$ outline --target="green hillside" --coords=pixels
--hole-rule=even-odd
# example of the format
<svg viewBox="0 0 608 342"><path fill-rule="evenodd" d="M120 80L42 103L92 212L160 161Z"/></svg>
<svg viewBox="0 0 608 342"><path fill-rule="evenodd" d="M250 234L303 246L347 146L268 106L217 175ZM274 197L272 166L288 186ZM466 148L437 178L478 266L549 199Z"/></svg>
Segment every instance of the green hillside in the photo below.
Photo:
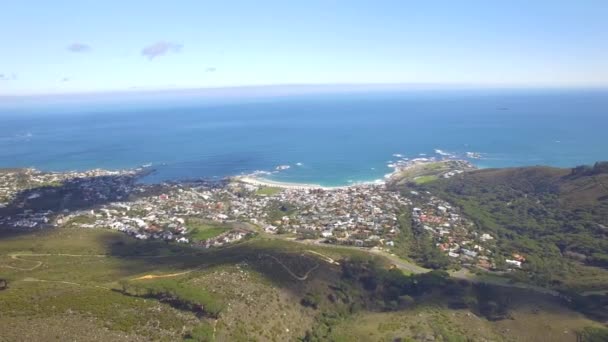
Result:
<svg viewBox="0 0 608 342"><path fill-rule="evenodd" d="M409 276L393 268L382 258L346 248L322 247L259 237L235 246L216 250L204 250L181 245L150 241L138 241L120 233L102 229L76 229L68 227L14 236L0 234L0 340L67 341L298 341L353 341L433 340L440 341L491 340L496 341L531 340L539 336L551 336L553 341L571 341L585 333L594 336L605 333L600 324L569 308L558 298L515 288L484 286L447 278L442 271Z"/></svg>
<svg viewBox="0 0 608 342"><path fill-rule="evenodd" d="M497 242L501 252L506 256L516 253L525 255L528 261L524 265L524 272L516 272L516 277L526 277L537 284L574 289L605 289L608 283L608 162L601 162L591 166L583 166L572 169L565 169L545 167L534 167L478 170L461 174L451 178L410 186L433 193L459 206L466 215L475 222L480 231L488 232L498 237Z"/></svg>

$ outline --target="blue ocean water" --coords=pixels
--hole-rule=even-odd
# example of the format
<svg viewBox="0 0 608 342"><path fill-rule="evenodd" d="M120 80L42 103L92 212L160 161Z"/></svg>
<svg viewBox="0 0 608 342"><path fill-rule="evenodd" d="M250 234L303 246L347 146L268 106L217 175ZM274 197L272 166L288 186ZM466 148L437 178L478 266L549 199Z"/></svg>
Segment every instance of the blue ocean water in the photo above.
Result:
<svg viewBox="0 0 608 342"><path fill-rule="evenodd" d="M411 158L423 155L437 157L436 149L460 156L468 152L481 152L482 158L471 161L481 167L498 167L532 165L572 166L608 159L608 90L438 90L304 95L239 99L233 98L214 101L196 96L159 98L150 96L122 97L118 100L98 99L94 96L69 101L53 98L27 99L0 99L0 167L34 167L44 170L66 170L100 168L128 168L150 163L158 170L147 181L229 176L261 170L273 171L278 165L290 165L289 169L267 176L275 180L333 185L380 179L392 170L386 165L398 154Z"/></svg>

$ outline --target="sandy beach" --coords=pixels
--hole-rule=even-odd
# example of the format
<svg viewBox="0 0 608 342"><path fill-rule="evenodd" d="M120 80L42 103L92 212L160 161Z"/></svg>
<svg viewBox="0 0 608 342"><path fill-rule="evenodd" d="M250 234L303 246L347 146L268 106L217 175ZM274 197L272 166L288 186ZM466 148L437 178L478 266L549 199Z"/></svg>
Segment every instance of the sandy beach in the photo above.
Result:
<svg viewBox="0 0 608 342"><path fill-rule="evenodd" d="M284 182L274 181L266 179L249 176L245 176L241 177L235 177L234 179L241 182L253 185L260 186L266 186L287 189L311 190L312 189L335 190L347 188L349 186L342 186L332 187L322 186L317 184L295 183Z"/></svg>

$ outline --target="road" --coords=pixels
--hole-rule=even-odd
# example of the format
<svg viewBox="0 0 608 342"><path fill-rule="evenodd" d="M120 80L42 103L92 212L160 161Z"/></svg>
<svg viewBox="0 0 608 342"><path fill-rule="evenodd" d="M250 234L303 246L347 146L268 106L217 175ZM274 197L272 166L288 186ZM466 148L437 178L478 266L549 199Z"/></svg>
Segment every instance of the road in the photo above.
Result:
<svg viewBox="0 0 608 342"><path fill-rule="evenodd" d="M282 236L274 234L269 234L261 232L261 236L295 242L302 244L309 245L320 246L328 248L340 248L357 250L366 253L380 256L385 258L399 269L412 274L419 274L428 272L432 270L420 266L377 248L366 248L350 246L343 246L329 245L316 240L296 240L295 238ZM512 287L531 290L542 294L559 295L557 291L524 283L512 283L504 278L480 278L476 275L465 269L460 269L462 270L449 272L451 277L466 280L473 283L484 283L499 286ZM48 256L79 257L84 257L103 258L111 256L104 254L66 254L62 253L52 254L13 253L8 255L12 259L31 262L36 264L30 267L19 267L8 265L0 265L0 267L4 267L24 271L32 271L43 265L42 261L21 258L25 257ZM307 272L304 276L300 276L294 273L285 265L279 260L271 256L268 256L273 258L295 278L299 280L305 280L319 266L318 264ZM334 265L340 265L337 261L328 256L313 250L308 250L305 252L313 254L327 262ZM193 270L174 274L162 275L145 275L134 280L159 278L176 276L192 272ZM162 258L167 256L151 255L153 256L133 256L137 258ZM32 279L31 281L44 281L46 280Z"/></svg>
<svg viewBox="0 0 608 342"><path fill-rule="evenodd" d="M329 245L316 240L298 240L288 237L281 237L277 235L271 235L265 234L271 237L291 241L308 245L312 245L321 246L329 248L341 248L352 249L384 257L399 269L412 274L419 274L429 272L432 270L420 266L377 248L366 248L350 246L343 246ZM460 279L468 281L472 283L483 283L497 286L510 287L531 290L543 294L558 296L558 292L554 290L524 283L511 283L507 278L480 278L466 269L448 272L452 278Z"/></svg>

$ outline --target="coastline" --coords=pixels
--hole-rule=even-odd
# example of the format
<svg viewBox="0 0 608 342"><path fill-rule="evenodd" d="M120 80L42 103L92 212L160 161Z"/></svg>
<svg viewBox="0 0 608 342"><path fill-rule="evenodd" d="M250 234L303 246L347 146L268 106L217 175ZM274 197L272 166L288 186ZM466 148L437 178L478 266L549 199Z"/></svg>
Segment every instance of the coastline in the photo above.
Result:
<svg viewBox="0 0 608 342"><path fill-rule="evenodd" d="M230 177L231 180L257 186L264 186L285 189L308 190L313 190L318 189L327 191L345 189L361 186L380 185L384 185L396 180L405 172L430 164L438 163L455 162L461 164L466 169L476 169L477 167L470 162L464 159L446 158L441 159L433 158L423 158L405 159L405 158L389 165L394 171L385 175L383 180L357 182L352 184L337 186L325 186L318 184L290 182L278 181L272 180L258 176L259 173ZM449 170L442 170L448 172Z"/></svg>
<svg viewBox="0 0 608 342"><path fill-rule="evenodd" d="M298 183L275 181L271 180L250 175L246 176L240 176L232 177L231 179L247 184L258 186L262 186L273 187L284 189L307 190L327 190L325 191L345 189L351 186L324 186L317 184L302 183Z"/></svg>

